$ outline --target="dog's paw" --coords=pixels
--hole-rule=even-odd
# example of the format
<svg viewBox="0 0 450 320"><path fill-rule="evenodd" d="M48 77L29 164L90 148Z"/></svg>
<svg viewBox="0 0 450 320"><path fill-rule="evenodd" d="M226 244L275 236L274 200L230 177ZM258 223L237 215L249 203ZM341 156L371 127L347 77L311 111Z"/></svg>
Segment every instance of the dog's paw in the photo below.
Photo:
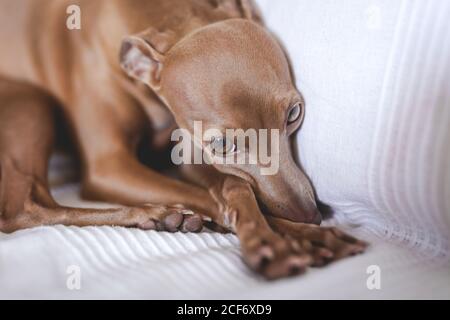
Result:
<svg viewBox="0 0 450 320"><path fill-rule="evenodd" d="M241 247L244 260L248 266L268 279L275 279L300 274L305 272L307 267L312 263L312 258L310 254L305 252L297 241L288 237L283 237L273 232L269 229L263 231L254 229L244 233L244 236L240 237Z"/></svg>
<svg viewBox="0 0 450 320"><path fill-rule="evenodd" d="M294 222L284 219L267 216L267 220L272 228L279 233L294 238L300 245L302 250L310 254L313 258L312 266L322 266L337 260L364 252L368 245L368 243L357 239L349 235L334 227L321 227L316 225Z"/></svg>
<svg viewBox="0 0 450 320"><path fill-rule="evenodd" d="M313 225L303 224L295 238L301 243L303 250L310 253L313 258L312 266L322 266L334 261L350 256L356 255L364 252L368 245L368 243L355 238L334 227L321 227Z"/></svg>
<svg viewBox="0 0 450 320"><path fill-rule="evenodd" d="M200 232L203 228L203 217L199 214L196 213L181 206L159 206L147 205L142 208L139 221L136 226L141 229L146 230L155 230L160 231L175 232L179 231L184 232Z"/></svg>

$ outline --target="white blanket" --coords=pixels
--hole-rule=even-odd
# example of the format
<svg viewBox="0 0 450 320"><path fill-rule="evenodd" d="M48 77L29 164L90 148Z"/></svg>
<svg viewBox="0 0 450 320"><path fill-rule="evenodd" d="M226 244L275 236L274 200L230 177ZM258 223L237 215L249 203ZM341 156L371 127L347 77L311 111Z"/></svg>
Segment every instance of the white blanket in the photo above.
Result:
<svg viewBox="0 0 450 320"><path fill-rule="evenodd" d="M210 233L195 234L146 232L140 230L115 227L94 227L82 228L57 226L37 228L0 236L0 298L46 298L55 299L96 298L159 299L166 298L189 299L242 299L273 299L352 298L356 299L401 298L450 298L449 278L450 270L444 262L424 259L423 255L382 240L361 228L351 229L356 234L372 242L367 253L334 264L322 269L312 269L303 276L272 282L268 282L252 274L241 261L238 241L235 236ZM78 197L78 185L68 185L53 192L55 196L63 204L86 206L104 206L81 201ZM374 264L380 268L381 290L369 290L367 284L369 276L367 269ZM80 270L80 290L74 289L70 281L73 274L73 265Z"/></svg>
<svg viewBox="0 0 450 320"><path fill-rule="evenodd" d="M326 224L337 225L373 243L366 254L344 260L323 269L312 270L303 276L268 283L248 271L241 261L236 236L210 233L193 234L145 232L140 230L108 227L44 227L21 231L10 235L0 234L0 298L326 298L450 298L450 243L449 236L450 214L450 73L450 2L445 0L358 0L332 1L286 0L280 1L258 0L267 24L278 35L291 57L299 88L305 96L308 112L298 140L301 162L316 187L319 198L335 210L335 217ZM78 206L106 206L81 201L78 197L78 185L68 185L54 189L54 195L61 203ZM371 266L379 267L381 288L369 290L367 269ZM80 271L80 289L73 288L73 275Z"/></svg>
<svg viewBox="0 0 450 320"><path fill-rule="evenodd" d="M312 179L321 200L331 205L337 212L336 218L342 223L362 225L380 236L437 256L449 256L450 202L450 37L450 2L445 0L367 1L353 0L339 1L299 1L291 0L264 12L269 25L281 38L291 56L299 88L305 96L307 108L306 120L299 136L299 151L302 164ZM269 8L271 1L260 1L263 8Z"/></svg>

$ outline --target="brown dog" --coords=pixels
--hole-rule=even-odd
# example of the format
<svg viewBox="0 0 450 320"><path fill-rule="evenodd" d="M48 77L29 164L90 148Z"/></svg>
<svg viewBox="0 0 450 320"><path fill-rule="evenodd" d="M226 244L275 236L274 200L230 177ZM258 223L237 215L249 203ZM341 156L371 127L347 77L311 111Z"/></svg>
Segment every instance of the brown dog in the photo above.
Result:
<svg viewBox="0 0 450 320"><path fill-rule="evenodd" d="M41 225L113 225L172 231L200 231L204 219L238 234L247 265L269 278L277 278L301 272L309 265L318 265L363 251L366 244L333 228L322 228L308 223L319 224L321 220L310 182L293 161L288 137L299 128L304 114L304 102L293 84L288 62L280 46L263 27L260 16L250 0L57 0L0 0L0 230L6 232ZM266 176L259 174L259 165L182 165L184 181L169 178L142 164L137 157L138 149L143 146L155 159L158 151L169 144L172 130L179 127L192 131L194 120L201 120L204 127L220 129L233 128L280 129L280 170L276 175ZM61 207L50 196L47 179L47 163L57 136L55 110L62 110L72 130L82 165L82 194L86 198L123 204L119 209L97 210ZM82 30L67 30L66 25L66 8L73 3L79 5L82 13ZM203 140L201 148L207 148L208 142ZM263 216L260 206L270 214Z"/></svg>

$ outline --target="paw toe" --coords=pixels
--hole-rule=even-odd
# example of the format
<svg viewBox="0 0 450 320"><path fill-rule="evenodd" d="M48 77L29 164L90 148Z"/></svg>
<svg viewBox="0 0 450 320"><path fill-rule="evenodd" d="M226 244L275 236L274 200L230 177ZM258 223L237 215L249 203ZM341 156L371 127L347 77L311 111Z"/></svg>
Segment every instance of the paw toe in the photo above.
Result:
<svg viewBox="0 0 450 320"><path fill-rule="evenodd" d="M189 215L185 215L182 227L182 231L187 232L198 232L202 230L203 226L203 222L202 217L198 214L191 214Z"/></svg>
<svg viewBox="0 0 450 320"><path fill-rule="evenodd" d="M183 216L181 213L175 212L166 216L163 221L163 226L165 230L171 232L177 232L180 226L183 222Z"/></svg>
<svg viewBox="0 0 450 320"><path fill-rule="evenodd" d="M270 261L273 258L274 254L272 248L268 246L262 246L247 255L247 263L252 269L256 270L260 270L264 268Z"/></svg>

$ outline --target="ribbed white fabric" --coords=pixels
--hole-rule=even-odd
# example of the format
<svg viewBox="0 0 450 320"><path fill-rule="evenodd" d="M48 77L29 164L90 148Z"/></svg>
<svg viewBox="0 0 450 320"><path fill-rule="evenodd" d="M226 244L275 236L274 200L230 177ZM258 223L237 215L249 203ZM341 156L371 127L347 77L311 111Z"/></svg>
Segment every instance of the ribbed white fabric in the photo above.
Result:
<svg viewBox="0 0 450 320"><path fill-rule="evenodd" d="M236 236L211 233L191 234L158 232L116 227L88 227L84 228L56 226L19 231L11 235L0 234L0 299L23 298L75 299L80 298L125 299L219 299L252 299L265 298L269 299L350 298L358 299L399 298L450 298L450 290L448 282L450 271L446 264L422 260L422 255L385 241L360 228L355 232L373 244L366 254L341 261L323 269L312 269L304 276L272 282L267 282L251 273L240 259L239 244ZM55 196L63 204L85 206L105 206L78 200L78 185L68 185L53 192ZM368 275L366 271L369 265L378 265L381 270L381 290L368 290L366 284ZM66 284L69 277L68 269L72 265L81 269L81 290L69 290Z"/></svg>
<svg viewBox="0 0 450 320"><path fill-rule="evenodd" d="M321 199L335 210L335 217L326 224L337 225L371 242L371 246L366 254L342 261L323 269L311 270L304 276L267 283L247 270L241 261L236 236L210 233L193 234L145 232L140 230L108 227L45 227L22 231L9 235L0 234L0 298L276 298L450 298L449 237L450 213L450 58L450 2L445 0L368 0L326 1L286 0L279 2L258 0L267 24L280 38L291 57L299 88L305 96L307 107L306 120L298 138L301 162L313 182ZM54 189L54 195L63 205L107 207L78 199L78 186L71 184ZM67 277L66 270L71 264L81 267L81 290L69 290L66 285ZM381 290L368 290L366 269L372 264L381 268Z"/></svg>
<svg viewBox="0 0 450 320"><path fill-rule="evenodd" d="M436 256L450 256L449 236L450 206L450 36L449 28L450 14L450 3L446 1L417 1L413 3L404 3L401 9L402 23L399 27L390 57L379 105L379 111L372 152L369 176L369 188L372 202L385 222L384 230L389 238L395 238L410 246L428 251Z"/></svg>
<svg viewBox="0 0 450 320"><path fill-rule="evenodd" d="M350 0L345 2L315 1L283 1L283 6L273 6L267 1L260 1L269 25L279 36L290 54L300 90L304 94L307 107L306 117L298 142L302 164L312 179L320 199L335 209L335 218L340 224L359 225L382 237L421 251L428 257L450 258L449 234L450 224L450 22L450 2L444 0L368 1Z"/></svg>

